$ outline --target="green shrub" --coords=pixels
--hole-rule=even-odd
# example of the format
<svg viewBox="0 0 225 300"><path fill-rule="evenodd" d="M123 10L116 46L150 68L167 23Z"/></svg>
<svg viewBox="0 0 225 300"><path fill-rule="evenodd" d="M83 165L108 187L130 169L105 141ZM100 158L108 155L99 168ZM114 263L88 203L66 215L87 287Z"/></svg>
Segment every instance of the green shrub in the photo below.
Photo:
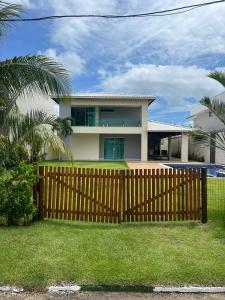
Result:
<svg viewBox="0 0 225 300"><path fill-rule="evenodd" d="M0 136L0 168L4 168L8 169L12 168L16 166L22 161L28 161L29 155L28 157L28 152L24 146L18 143L11 143L8 137Z"/></svg>
<svg viewBox="0 0 225 300"><path fill-rule="evenodd" d="M34 173L34 168L32 165L21 162L18 166L11 170L4 173L0 178L0 218L3 217L7 225L17 225L21 223L26 224L31 220L36 210L35 206L33 202L33 198L32 193L33 187L37 180L37 177Z"/></svg>

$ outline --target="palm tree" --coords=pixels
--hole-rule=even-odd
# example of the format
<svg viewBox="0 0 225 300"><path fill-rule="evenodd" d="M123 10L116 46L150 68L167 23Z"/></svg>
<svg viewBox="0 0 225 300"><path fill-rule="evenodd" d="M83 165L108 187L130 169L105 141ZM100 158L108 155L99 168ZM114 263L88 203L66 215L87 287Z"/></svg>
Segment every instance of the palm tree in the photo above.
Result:
<svg viewBox="0 0 225 300"><path fill-rule="evenodd" d="M225 151L225 133L220 131L204 132L206 131L200 131L196 133L194 133L195 140L199 140L203 142L203 144L207 143L208 145L210 140L215 144L215 147ZM210 112L214 114L224 125L225 127L225 102L217 99L215 98L210 99L209 97L204 97L200 102L202 105L208 108ZM225 73L221 71L215 71L211 73L207 76L217 81L224 87L225 87Z"/></svg>
<svg viewBox="0 0 225 300"><path fill-rule="evenodd" d="M68 157L72 157L70 152L60 137L60 135L67 136L71 134L71 128L68 122L67 118L63 119L55 116L50 116L45 112L41 110L32 110L25 114L15 113L11 113L8 119L8 123L10 130L9 139L12 145L16 144L20 144L25 146L29 149L30 159L33 162L38 160L44 148L47 147L52 149L54 153L59 154L63 153Z"/></svg>
<svg viewBox="0 0 225 300"><path fill-rule="evenodd" d="M32 112L24 116L15 111L16 102L19 96L21 98L31 96L36 93L47 95L61 96L69 93L70 88L68 72L62 65L47 57L42 55L28 55L26 56L17 56L0 62L0 134L8 137L9 133L13 136L18 135L17 138L23 137L26 142L30 141L34 146L34 141L30 138L35 136L37 145L44 144L48 141L55 150L66 152L65 146L60 138L48 127L42 126L48 124L52 128L63 135L71 133L68 121L57 119L56 117L48 116L43 112ZM4 35L11 23L1 21L2 20L8 20L18 18L22 10L22 6L1 1L0 0L0 40ZM32 125L29 132L26 127Z"/></svg>

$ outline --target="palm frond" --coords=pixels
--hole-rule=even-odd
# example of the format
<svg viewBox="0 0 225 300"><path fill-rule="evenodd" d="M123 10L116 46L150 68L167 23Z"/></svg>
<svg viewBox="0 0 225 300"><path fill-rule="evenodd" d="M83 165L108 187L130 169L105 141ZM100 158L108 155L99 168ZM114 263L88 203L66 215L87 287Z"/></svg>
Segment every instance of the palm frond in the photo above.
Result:
<svg viewBox="0 0 225 300"><path fill-rule="evenodd" d="M11 24L9 20L9 22L5 22L1 21L2 20L8 20L13 19L19 17L19 16L22 11L22 7L21 5L13 4L2 1L0 1L0 37L1 39L2 37L10 26Z"/></svg>
<svg viewBox="0 0 225 300"><path fill-rule="evenodd" d="M224 124L225 124L225 102L219 100L214 98L215 99L211 99L208 97L204 97L200 102L203 106L207 107L214 115L216 115L219 120Z"/></svg>
<svg viewBox="0 0 225 300"><path fill-rule="evenodd" d="M225 87L225 73L222 71L212 71L214 72L210 72L208 76L208 77L213 79L217 81L224 87Z"/></svg>

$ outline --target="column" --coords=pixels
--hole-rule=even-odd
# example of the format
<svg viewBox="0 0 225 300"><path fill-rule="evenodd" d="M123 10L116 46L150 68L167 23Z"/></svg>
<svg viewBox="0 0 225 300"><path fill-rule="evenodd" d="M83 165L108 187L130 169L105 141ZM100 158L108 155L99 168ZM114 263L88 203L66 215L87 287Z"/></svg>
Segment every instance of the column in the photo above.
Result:
<svg viewBox="0 0 225 300"><path fill-rule="evenodd" d="M146 131L147 132L142 132L141 137L141 161L147 161L148 159L148 132Z"/></svg>
<svg viewBox="0 0 225 300"><path fill-rule="evenodd" d="M188 146L189 138L187 134L183 133L181 135L181 162L185 162L184 163L188 162Z"/></svg>

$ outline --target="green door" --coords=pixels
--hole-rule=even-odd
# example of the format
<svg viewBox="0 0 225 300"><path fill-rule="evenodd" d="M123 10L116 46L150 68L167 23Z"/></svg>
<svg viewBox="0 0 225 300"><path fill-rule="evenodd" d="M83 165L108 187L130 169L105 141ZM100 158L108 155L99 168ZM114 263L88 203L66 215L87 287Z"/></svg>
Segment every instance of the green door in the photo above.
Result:
<svg viewBox="0 0 225 300"><path fill-rule="evenodd" d="M109 160L124 160L124 138L105 138L104 141L104 159Z"/></svg>

